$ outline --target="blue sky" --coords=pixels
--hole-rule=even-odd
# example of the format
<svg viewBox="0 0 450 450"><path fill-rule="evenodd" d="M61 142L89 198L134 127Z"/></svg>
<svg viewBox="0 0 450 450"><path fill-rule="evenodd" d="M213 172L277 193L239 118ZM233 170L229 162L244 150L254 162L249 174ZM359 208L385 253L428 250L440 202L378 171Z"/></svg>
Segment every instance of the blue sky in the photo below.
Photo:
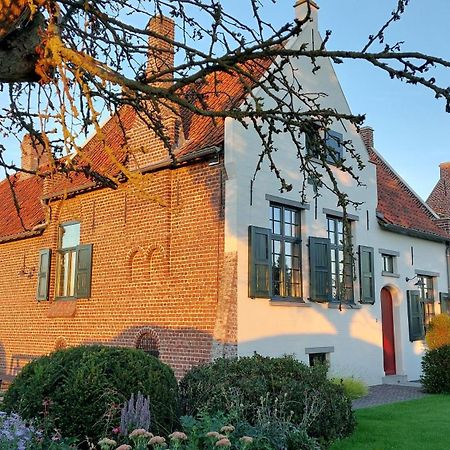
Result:
<svg viewBox="0 0 450 450"><path fill-rule="evenodd" d="M422 197L426 198L438 179L440 162L450 161L450 145L446 139L450 124L450 114L445 113L444 102L436 100L425 88L407 85L391 79L384 73L363 62L347 62L335 68L353 112L367 114L366 124L375 128L375 146L394 168ZM397 4L397 0L315 0L320 4L319 24L322 34L329 28L333 32L328 49L361 49L369 34L375 33ZM405 41L402 49L426 52L450 60L450 49L448 31L448 23L450 19L450 0L412 0L402 20L394 24L387 34L387 43ZM293 0L279 0L278 5L270 5L270 0L263 0L267 6L264 13L276 25L290 21L294 17ZM241 0L223 0L224 7L238 15L243 13ZM8 139L8 160L17 159L19 155L19 144ZM450 70L446 77L446 86L450 86ZM0 95L0 107L5 98Z"/></svg>

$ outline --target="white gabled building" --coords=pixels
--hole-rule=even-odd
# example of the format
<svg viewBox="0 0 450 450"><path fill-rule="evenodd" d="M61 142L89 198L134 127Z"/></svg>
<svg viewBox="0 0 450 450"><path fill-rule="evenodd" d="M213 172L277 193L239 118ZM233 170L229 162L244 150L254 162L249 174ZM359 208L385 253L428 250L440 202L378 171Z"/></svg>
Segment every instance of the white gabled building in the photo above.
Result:
<svg viewBox="0 0 450 450"><path fill-rule="evenodd" d="M373 130L365 127L360 134L348 123L338 122L331 129L344 140L351 140L366 167L360 171L355 167L364 187L359 186L349 175L333 168L335 176L352 200L362 203L361 207L349 211L355 260L352 280L346 279L346 299L337 298L342 272L342 210L336 207L337 198L325 190L315 199L312 185L308 188L306 204L299 200L303 179L292 143L286 135L280 135L277 144L282 150L275 155L277 166L294 186L291 192L280 194L278 181L268 168L263 168L251 184L261 144L254 131L244 128L234 120L226 119L224 155L227 175L225 209L225 253L237 254L238 264L237 277L238 355L249 355L255 352L271 356L290 354L307 363L326 359L335 375L360 377L370 384L419 379L425 327L430 318L441 310L441 301L448 299L448 246L450 236L435 224L436 215L393 170L373 148ZM310 61L303 58L292 62L301 75L305 92L325 92L321 106L334 108L341 113L351 113L330 60L319 60L320 70L313 73ZM317 6L312 1L312 20L297 39L288 46L296 48L312 39L317 47L322 42L317 27ZM299 0L295 8L300 19L307 11L306 0Z"/></svg>

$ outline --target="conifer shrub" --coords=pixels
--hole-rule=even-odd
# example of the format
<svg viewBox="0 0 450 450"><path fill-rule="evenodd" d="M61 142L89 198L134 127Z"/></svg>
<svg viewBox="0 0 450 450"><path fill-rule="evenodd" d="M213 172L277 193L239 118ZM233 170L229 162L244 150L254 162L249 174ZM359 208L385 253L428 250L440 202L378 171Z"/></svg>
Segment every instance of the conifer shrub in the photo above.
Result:
<svg viewBox="0 0 450 450"><path fill-rule="evenodd" d="M346 395L341 385L334 384L327 379L327 366L321 366L310 368L291 357L272 358L255 355L236 359L218 359L212 363L195 368L188 372L180 384L180 392L181 408L184 414L195 415L202 411L211 414L221 411L227 414L236 413L251 424L255 422L258 413L257 409L263 399L268 397L273 401L283 402L292 413L291 421L295 424L304 424L308 434L326 445L337 439L350 435L354 429L355 423L350 400Z"/></svg>
<svg viewBox="0 0 450 450"><path fill-rule="evenodd" d="M446 345L426 352L422 360L422 371L421 382L426 392L435 394L442 393L450 393L450 346Z"/></svg>
<svg viewBox="0 0 450 450"><path fill-rule="evenodd" d="M7 411L18 412L24 419L44 418L60 430L63 436L77 437L81 442L87 437L96 442L101 437L111 433L112 429L119 426L122 405L130 398L131 394L139 392L149 397L153 431L157 433L169 433L177 419L177 382L170 367L141 350L93 345L64 349L42 357L26 365L10 386L5 395L3 407Z"/></svg>

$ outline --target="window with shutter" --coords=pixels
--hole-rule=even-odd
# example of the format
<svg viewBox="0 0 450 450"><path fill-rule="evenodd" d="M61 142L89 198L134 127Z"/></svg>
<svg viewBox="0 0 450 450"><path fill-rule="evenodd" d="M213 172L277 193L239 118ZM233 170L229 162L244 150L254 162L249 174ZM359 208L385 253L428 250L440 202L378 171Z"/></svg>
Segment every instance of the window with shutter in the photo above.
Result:
<svg viewBox="0 0 450 450"><path fill-rule="evenodd" d="M331 295L333 301L337 302L354 303L353 268L352 239L351 232L351 224L344 228L344 222L342 218L333 216L327 216L327 232L330 243L331 279Z"/></svg>
<svg viewBox="0 0 450 450"><path fill-rule="evenodd" d="M435 316L434 293L434 277L426 275L417 275L418 279L417 284L419 291L423 312L425 330L427 328L431 320Z"/></svg>
<svg viewBox="0 0 450 450"><path fill-rule="evenodd" d="M375 304L375 288L374 265L374 249L371 247L363 246L359 246L359 258L360 280L361 303L370 304Z"/></svg>
<svg viewBox="0 0 450 450"><path fill-rule="evenodd" d="M254 298L270 298L271 294L271 266L270 235L270 230L261 227L249 226L249 297Z"/></svg>
<svg viewBox="0 0 450 450"><path fill-rule="evenodd" d="M85 298L90 297L91 287L92 257L92 244L80 245L80 223L76 222L70 222L60 226L60 235L57 259L56 282L56 298L62 299Z"/></svg>
<svg viewBox="0 0 450 450"><path fill-rule="evenodd" d="M409 332L409 338L411 342L423 339L425 335L424 318L424 312L423 307L420 296L420 291L407 290L407 294L408 310Z"/></svg>
<svg viewBox="0 0 450 450"><path fill-rule="evenodd" d="M332 290L331 261L330 257L331 251L331 244L329 239L322 238L310 237L309 242L310 270L310 297L312 301L321 302L328 302L332 300Z"/></svg>
<svg viewBox="0 0 450 450"><path fill-rule="evenodd" d="M39 255L38 284L37 287L36 299L40 301L48 300L49 296L49 283L50 277L51 255L51 249L44 249L39 251Z"/></svg>
<svg viewBox="0 0 450 450"><path fill-rule="evenodd" d="M300 211L295 208L289 207L285 205L271 203L270 210L271 234L271 273L272 277L271 288L272 299L277 297L298 299L302 297L301 274L301 240Z"/></svg>

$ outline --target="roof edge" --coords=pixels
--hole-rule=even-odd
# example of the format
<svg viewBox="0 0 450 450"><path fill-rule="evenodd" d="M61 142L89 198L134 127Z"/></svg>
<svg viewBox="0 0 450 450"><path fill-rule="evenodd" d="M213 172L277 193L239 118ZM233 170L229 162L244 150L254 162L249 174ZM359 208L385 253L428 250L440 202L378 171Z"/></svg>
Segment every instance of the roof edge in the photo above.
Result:
<svg viewBox="0 0 450 450"><path fill-rule="evenodd" d="M45 227L41 227L41 228L22 232L7 236L1 237L0 238L0 244L2 244L8 242L20 240L41 235L44 231Z"/></svg>
<svg viewBox="0 0 450 450"><path fill-rule="evenodd" d="M436 242L446 243L450 243L450 235L448 238L424 231L407 228L398 225L387 223L382 220L378 220L379 225L384 229L391 232L408 236L413 237L419 238Z"/></svg>
<svg viewBox="0 0 450 450"><path fill-rule="evenodd" d="M372 151L377 155L390 171L392 171L404 185L417 199L435 219L439 218L438 214L418 195L415 191L397 172L385 159L374 147L371 147L370 151Z"/></svg>

